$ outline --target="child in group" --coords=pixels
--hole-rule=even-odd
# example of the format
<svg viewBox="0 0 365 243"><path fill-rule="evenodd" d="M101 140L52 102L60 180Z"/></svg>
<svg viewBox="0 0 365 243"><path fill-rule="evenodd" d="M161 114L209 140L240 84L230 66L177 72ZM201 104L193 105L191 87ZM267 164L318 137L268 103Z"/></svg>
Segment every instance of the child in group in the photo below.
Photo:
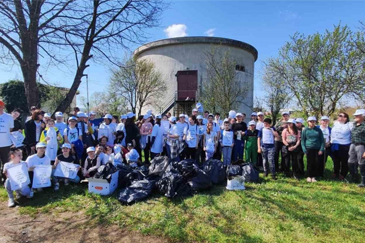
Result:
<svg viewBox="0 0 365 243"><path fill-rule="evenodd" d="M89 178L94 176L96 173L101 164L100 159L95 153L95 147L88 147L87 150L88 157L86 158L83 169L83 174L85 178Z"/></svg>
<svg viewBox="0 0 365 243"><path fill-rule="evenodd" d="M37 153L33 155L28 157L26 161L28 168L30 180L31 186L33 182L33 172L34 168L38 165L51 165L51 161L49 157L45 154L45 152L47 145L43 143L40 142L36 144L36 149ZM34 193L34 191L32 187L29 196L30 198L33 197ZM42 188L38 188L37 192L38 191L42 191Z"/></svg>
<svg viewBox="0 0 365 243"><path fill-rule="evenodd" d="M224 122L224 129L225 130L221 131L221 141L223 156L223 160L224 166L227 166L231 164L231 162L232 150L234 145L233 136L233 132L230 128L230 123L228 119L225 119Z"/></svg>
<svg viewBox="0 0 365 243"><path fill-rule="evenodd" d="M266 178L267 177L269 172L268 164L270 168L272 175L272 179L276 180L275 165L275 138L279 138L280 137L278 133L276 132L275 128L271 127L271 122L273 121L269 118L265 118L267 119L264 119L264 127L259 131L258 136L257 144L258 148L258 153L262 153L263 164L265 175Z"/></svg>
<svg viewBox="0 0 365 243"><path fill-rule="evenodd" d="M132 167L136 167L138 166L139 158L140 157L137 151L138 150L135 150L132 143L128 143L127 145L128 153L126 153L125 158L128 164Z"/></svg>
<svg viewBox="0 0 365 243"><path fill-rule="evenodd" d="M213 122L210 122L208 121L207 127L202 139L203 149L205 152L205 160L207 161L212 158L215 152L216 152L217 138L216 132L214 131Z"/></svg>
<svg viewBox="0 0 365 243"><path fill-rule="evenodd" d="M63 139L57 127L55 127L55 122L52 118L47 121L47 125L45 129L46 130L43 130L41 135L40 142L47 144L46 150L45 154L50 158L51 162L52 166L53 165L57 156L58 147L58 143L62 143Z"/></svg>
<svg viewBox="0 0 365 243"><path fill-rule="evenodd" d="M22 150L17 148L12 148L9 154L10 160L11 161L4 164L3 172L8 178L7 170L15 166L22 166L27 167L27 163L23 161L21 161L22 157ZM16 205L14 199L13 191L11 187L10 179L6 179L5 183L5 187L7 191L8 195L8 207L13 207ZM15 191L16 193L16 198L18 199L22 197L23 196L29 196L30 192L30 189L28 185L25 186Z"/></svg>
<svg viewBox="0 0 365 243"><path fill-rule="evenodd" d="M62 154L58 155L56 158L53 168L55 169L57 166L59 162L65 162L75 164L77 164L77 160L76 159L71 153L71 145L67 143L66 143L62 145ZM68 185L70 181L75 183L79 183L80 182L80 178L81 177L77 176L73 179L65 178L54 177L53 175L54 190L59 190L59 181L62 180L63 180L65 185ZM79 171L81 168L82 167L79 167ZM54 169L53 172L54 174Z"/></svg>
<svg viewBox="0 0 365 243"><path fill-rule="evenodd" d="M255 166L257 166L257 160L258 156L257 149L258 151L257 143L257 139L259 131L256 128L256 124L254 120L252 120L249 122L249 126L247 131L245 134L245 141L246 139L245 148L245 161L251 163Z"/></svg>

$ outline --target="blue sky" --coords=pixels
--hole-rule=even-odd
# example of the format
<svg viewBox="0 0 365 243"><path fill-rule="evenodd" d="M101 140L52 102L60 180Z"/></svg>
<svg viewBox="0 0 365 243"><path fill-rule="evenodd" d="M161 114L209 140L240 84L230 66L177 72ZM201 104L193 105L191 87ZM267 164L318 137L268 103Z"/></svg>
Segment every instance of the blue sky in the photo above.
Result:
<svg viewBox="0 0 365 243"><path fill-rule="evenodd" d="M359 21L365 22L365 1L207 1L203 0L197 1L172 1L170 6L162 15L160 28L148 30L151 41L167 38L168 33L177 35L200 36L211 35L239 40L253 45L259 51L259 57L255 64L255 94L260 97L263 93L259 91L261 86L260 73L263 61L270 57L275 57L278 51L295 32L310 34L317 32L323 32L327 29L332 30L334 25L341 23L355 30L359 27ZM90 78L89 88L91 93L101 91L106 88L110 78L109 64L92 63L87 70ZM73 69L49 67L41 63L40 72L45 80L53 84L60 84L65 87L70 87L73 79ZM23 79L20 70L16 67L11 67L0 64L1 84L11 79ZM86 85L84 81L79 88L81 95L86 95ZM164 31L170 26L175 24L171 32ZM129 46L132 51L138 46Z"/></svg>

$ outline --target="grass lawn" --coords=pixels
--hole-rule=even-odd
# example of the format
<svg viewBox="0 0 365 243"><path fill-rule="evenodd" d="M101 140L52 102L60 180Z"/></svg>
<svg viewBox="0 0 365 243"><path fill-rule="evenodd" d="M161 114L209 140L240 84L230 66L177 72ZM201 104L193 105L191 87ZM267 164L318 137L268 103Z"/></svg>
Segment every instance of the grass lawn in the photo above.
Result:
<svg viewBox="0 0 365 243"><path fill-rule="evenodd" d="M109 197L105 197L89 194L85 185L61 186L60 191L56 193L50 189L40 193L36 193L34 198L28 201L19 208L20 214L26 214L36 217L45 214L56 214L66 211L77 212L82 211L90 217L90 222L97 224L116 224L123 228L149 235L161 236L172 241L191 242L365 242L365 189L360 189L354 184L348 184L337 181L323 180L316 183L308 183L303 179L299 181L285 178L279 175L278 180L264 179L261 184L246 184L248 190L236 192L227 191L224 186L215 186L211 190L183 199L170 200L162 196L155 195L146 201L129 206L121 206L116 197L117 193ZM330 178L332 171L332 161L328 160L325 177ZM0 192L1 203L6 203L7 197L5 189L1 187Z"/></svg>

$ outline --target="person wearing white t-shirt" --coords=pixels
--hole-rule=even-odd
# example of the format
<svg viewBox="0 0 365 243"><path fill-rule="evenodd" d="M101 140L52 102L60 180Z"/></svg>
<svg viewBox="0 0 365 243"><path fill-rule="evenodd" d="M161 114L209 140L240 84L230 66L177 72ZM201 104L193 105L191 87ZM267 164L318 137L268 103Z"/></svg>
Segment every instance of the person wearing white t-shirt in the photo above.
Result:
<svg viewBox="0 0 365 243"><path fill-rule="evenodd" d="M205 153L203 149L203 138L206 131L206 129L207 125L203 124L203 118L200 114L196 117L197 121L197 129L198 129L197 133L198 139L198 143L197 154L196 159L198 163L203 163L205 160Z"/></svg>
<svg viewBox="0 0 365 243"><path fill-rule="evenodd" d="M224 122L224 129L221 133L221 142L223 157L223 162L224 166L227 166L231 164L232 151L234 144L234 138L233 140L234 135L233 131L230 128L230 123L228 119L225 119Z"/></svg>
<svg viewBox="0 0 365 243"><path fill-rule="evenodd" d="M189 159L195 159L196 157L196 150L198 145L198 141L197 130L198 132L197 126L194 119L192 118L196 118L194 116L190 116L189 119L189 123L185 129L184 131L184 135L183 139L186 143L188 147L186 149L186 158Z"/></svg>
<svg viewBox="0 0 365 243"><path fill-rule="evenodd" d="M346 112L342 112L338 114L337 120L334 123L334 125L331 131L331 149L333 154L334 172L331 178L337 178L343 181L348 173L349 171L349 166L348 162L350 145L351 145L351 131L353 128L353 123L349 121L349 116Z"/></svg>
<svg viewBox="0 0 365 243"><path fill-rule="evenodd" d="M161 115L156 115L156 121L154 126L153 127L151 137L152 137L151 148L151 161L155 157L163 152L164 134L164 129L161 125Z"/></svg>
<svg viewBox="0 0 365 243"><path fill-rule="evenodd" d="M140 156L138 152L134 148L132 143L129 143L127 146L127 148L129 152L127 154L126 152L125 158L128 164L132 167L137 167L138 165L139 160Z"/></svg>
<svg viewBox="0 0 365 243"><path fill-rule="evenodd" d="M205 133L204 133L202 141L203 147L204 152L205 150L205 160L207 161L212 158L216 150L217 146L217 137L213 127L214 125L214 123L208 121L208 122Z"/></svg>
<svg viewBox="0 0 365 243"><path fill-rule="evenodd" d="M4 164L8 161L8 157L12 143L11 139L10 138L10 133L14 127L14 121L13 117L9 114L4 112L5 106L4 102L0 100L0 161L0 169L2 169ZM0 179L1 183L6 179L5 178L2 174Z"/></svg>
<svg viewBox="0 0 365 243"><path fill-rule="evenodd" d="M184 114L180 114L179 117L179 121L176 122L176 126L177 128L180 141L182 141L183 140L184 132L187 127L187 124L185 120L185 116Z"/></svg>
<svg viewBox="0 0 365 243"><path fill-rule="evenodd" d="M327 116L322 116L320 122L320 126L318 126L322 131L324 138L325 146L325 150L323 154L318 156L318 177L323 177L324 175L325 166L329 155L331 156L331 143L330 145L331 137L331 127L329 127L329 117Z"/></svg>
<svg viewBox="0 0 365 243"><path fill-rule="evenodd" d="M258 112L257 114L257 118L258 120L256 124L256 129L260 131L264 126L264 121L263 123L264 119L264 113L262 112Z"/></svg>
<svg viewBox="0 0 365 243"><path fill-rule="evenodd" d="M101 136L105 136L108 138L107 145L112 146L114 146L115 135L116 131L116 126L115 126L112 124L111 124L113 117L109 114L108 114L103 117L104 118L104 122L99 126L99 138L103 137Z"/></svg>
<svg viewBox="0 0 365 243"><path fill-rule="evenodd" d="M67 127L67 125L63 120L63 113L61 112L56 112L55 115L56 118L55 127L57 127L58 130L62 137L63 137L64 133L64 131Z"/></svg>
<svg viewBox="0 0 365 243"><path fill-rule="evenodd" d="M179 138L180 138L176 123L176 119L174 115L169 118L170 126L166 136L167 137L166 144L166 151L169 158L169 159L174 160L179 160Z"/></svg>
<svg viewBox="0 0 365 243"><path fill-rule="evenodd" d="M80 130L76 127L77 123L77 118L75 117L70 117L68 120L69 125L64 131L64 143L68 143L71 144L72 148L72 155L73 155L77 154L75 152L74 146L75 147L74 143L78 140L82 140L82 134Z"/></svg>

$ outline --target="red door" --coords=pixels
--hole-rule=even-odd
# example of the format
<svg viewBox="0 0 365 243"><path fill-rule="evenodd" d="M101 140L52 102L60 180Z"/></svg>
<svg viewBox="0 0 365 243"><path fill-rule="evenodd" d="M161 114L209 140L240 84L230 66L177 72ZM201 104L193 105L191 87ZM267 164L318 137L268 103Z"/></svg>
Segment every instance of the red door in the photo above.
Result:
<svg viewBox="0 0 365 243"><path fill-rule="evenodd" d="M187 71L179 71L177 72L178 92L178 101L183 101L188 99L186 98L190 98L187 100L196 100L197 82L197 71L195 70L189 71L191 70Z"/></svg>

